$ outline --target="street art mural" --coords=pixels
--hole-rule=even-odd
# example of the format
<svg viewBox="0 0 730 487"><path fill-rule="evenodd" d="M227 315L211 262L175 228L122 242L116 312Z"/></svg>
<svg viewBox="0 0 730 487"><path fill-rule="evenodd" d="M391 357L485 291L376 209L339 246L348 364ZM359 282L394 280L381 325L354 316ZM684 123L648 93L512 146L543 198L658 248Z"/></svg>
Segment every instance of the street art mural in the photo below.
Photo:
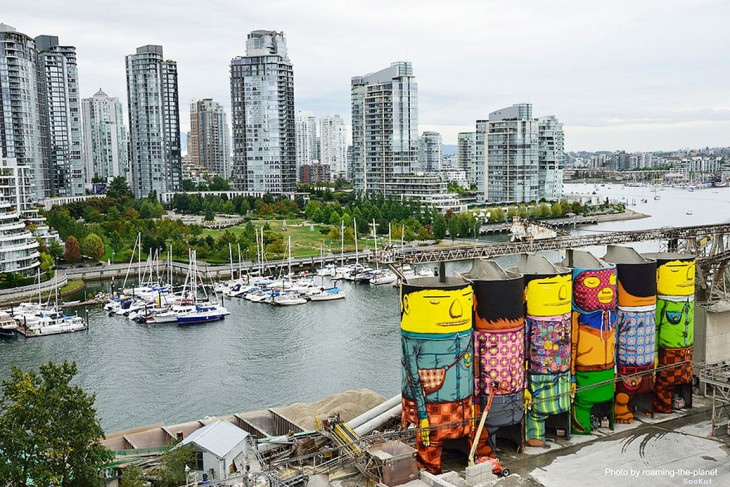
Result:
<svg viewBox="0 0 730 487"><path fill-rule="evenodd" d="M570 412L571 372L571 314L572 280L570 270L555 266L542 256L523 256L517 269L523 276L526 294L527 406L525 425L525 437L527 445L537 447L545 446L546 422L550 416ZM566 430L570 421L566 421Z"/></svg>
<svg viewBox="0 0 730 487"><path fill-rule="evenodd" d="M694 309L695 261L693 256L676 253L661 253L647 255L656 258L657 264L656 278L657 290L656 320L658 348L658 360L653 408L656 413L671 413L673 408L691 407L692 398L691 391L694 336Z"/></svg>
<svg viewBox="0 0 730 487"><path fill-rule="evenodd" d="M604 260L615 264L617 269L617 376L614 413L616 422L628 424L634 421L637 397L641 394L653 393L655 372L656 355L656 261L642 257L631 248L616 246L609 246Z"/></svg>
<svg viewBox="0 0 730 487"><path fill-rule="evenodd" d="M519 424L517 443L522 444L521 427L524 409L525 369L524 283L521 274L504 271L495 261L475 261L470 272L465 276L471 281L474 292L474 351L475 355L474 384L475 417L480 419L488 402L490 392L495 394L480 437L473 440L477 442L476 452L478 456L495 456L495 437L500 428Z"/></svg>
<svg viewBox="0 0 730 487"><path fill-rule="evenodd" d="M473 296L471 285L462 279L450 278L416 278L401 286L402 403L403 407L402 426L414 425L419 428L416 444L419 465L432 473L440 473L443 440L471 436L473 420L472 401L474 391L472 318Z"/></svg>
<svg viewBox="0 0 730 487"><path fill-rule="evenodd" d="M576 386L572 417L572 432L578 434L590 434L592 427L591 417L595 407L600 404L609 404L605 417L613 428L614 375L616 336L616 310L617 278L615 266L595 257L591 253L570 249L563 264L573 269L572 334L572 368Z"/></svg>

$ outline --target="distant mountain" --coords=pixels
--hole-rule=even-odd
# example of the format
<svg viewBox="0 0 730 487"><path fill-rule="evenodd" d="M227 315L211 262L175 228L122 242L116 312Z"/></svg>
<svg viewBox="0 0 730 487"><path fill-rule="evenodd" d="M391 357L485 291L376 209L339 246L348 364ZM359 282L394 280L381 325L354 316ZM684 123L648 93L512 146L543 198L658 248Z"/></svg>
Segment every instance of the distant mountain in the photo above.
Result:
<svg viewBox="0 0 730 487"><path fill-rule="evenodd" d="M452 155L456 155L457 151L457 145L453 144L443 144L442 147L442 155L447 155L445 156Z"/></svg>

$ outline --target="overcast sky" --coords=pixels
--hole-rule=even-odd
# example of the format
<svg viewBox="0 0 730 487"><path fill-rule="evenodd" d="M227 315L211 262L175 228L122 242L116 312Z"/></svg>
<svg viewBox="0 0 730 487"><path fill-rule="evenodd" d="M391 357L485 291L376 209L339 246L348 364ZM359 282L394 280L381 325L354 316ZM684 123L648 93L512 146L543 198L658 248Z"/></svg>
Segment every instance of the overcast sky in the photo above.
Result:
<svg viewBox="0 0 730 487"><path fill-rule="evenodd" d="M553 114L565 125L566 150L663 150L730 145L730 64L727 51L730 46L730 3L726 0L450 0L370 0L365 2L324 0L121 0L116 2L83 0L34 0L7 2L0 12L0 21L30 36L58 35L61 44L76 46L82 97L90 97L100 88L126 103L125 56L145 44L162 44L165 57L178 62L181 126L188 131L190 99L209 97L223 104L230 118L229 60L245 53L245 38L252 29L284 31L294 71L296 108L320 115L339 113L350 123L350 77L378 71L399 60L411 60L419 91L419 132L432 129L441 133L445 144L454 144L459 131L473 131L476 119L487 119L489 112L520 102L532 102L534 116Z"/></svg>

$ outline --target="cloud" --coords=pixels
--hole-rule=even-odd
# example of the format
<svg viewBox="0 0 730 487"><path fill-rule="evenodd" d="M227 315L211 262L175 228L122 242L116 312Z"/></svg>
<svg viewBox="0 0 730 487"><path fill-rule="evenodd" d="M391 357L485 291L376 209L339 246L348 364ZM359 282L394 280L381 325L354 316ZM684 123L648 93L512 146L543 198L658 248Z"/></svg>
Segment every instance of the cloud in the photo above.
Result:
<svg viewBox="0 0 730 487"><path fill-rule="evenodd" d="M97 2L36 0L14 4L0 20L29 35L58 34L62 43L77 46L81 95L87 98L100 88L126 102L125 56L144 44L162 44L167 58L178 61L182 128L189 127L189 103L192 98L211 97L230 110L229 64L232 57L245 54L245 37L252 29L284 30L294 71L296 106L316 114L337 113L350 120L350 77L377 71L399 60L411 60L419 87L419 121L421 129L442 126L444 143L456 143L456 132L500 108L525 101L533 103L535 115L554 114L566 125L566 145L596 146L611 140L622 146L617 127L653 126L639 144L646 151L663 144L677 123L702 121L708 132L690 130L689 145L706 146L725 124L730 93L725 49L730 43L730 30L723 24L730 15L730 4L721 0L622 0L589 2L574 0L511 2L491 0L399 0L373 0L366 2L272 0L265 2L247 0Z"/></svg>

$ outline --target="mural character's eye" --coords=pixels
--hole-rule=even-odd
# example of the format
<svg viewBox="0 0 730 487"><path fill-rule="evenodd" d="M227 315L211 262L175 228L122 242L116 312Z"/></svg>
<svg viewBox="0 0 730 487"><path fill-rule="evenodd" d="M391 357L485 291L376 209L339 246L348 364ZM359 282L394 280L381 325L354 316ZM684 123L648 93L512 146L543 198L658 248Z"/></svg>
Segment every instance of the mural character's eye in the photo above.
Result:
<svg viewBox="0 0 730 487"><path fill-rule="evenodd" d="M583 282L584 285L589 288L597 288L601 283L601 282L600 278L593 276L589 276L591 277L586 277Z"/></svg>

